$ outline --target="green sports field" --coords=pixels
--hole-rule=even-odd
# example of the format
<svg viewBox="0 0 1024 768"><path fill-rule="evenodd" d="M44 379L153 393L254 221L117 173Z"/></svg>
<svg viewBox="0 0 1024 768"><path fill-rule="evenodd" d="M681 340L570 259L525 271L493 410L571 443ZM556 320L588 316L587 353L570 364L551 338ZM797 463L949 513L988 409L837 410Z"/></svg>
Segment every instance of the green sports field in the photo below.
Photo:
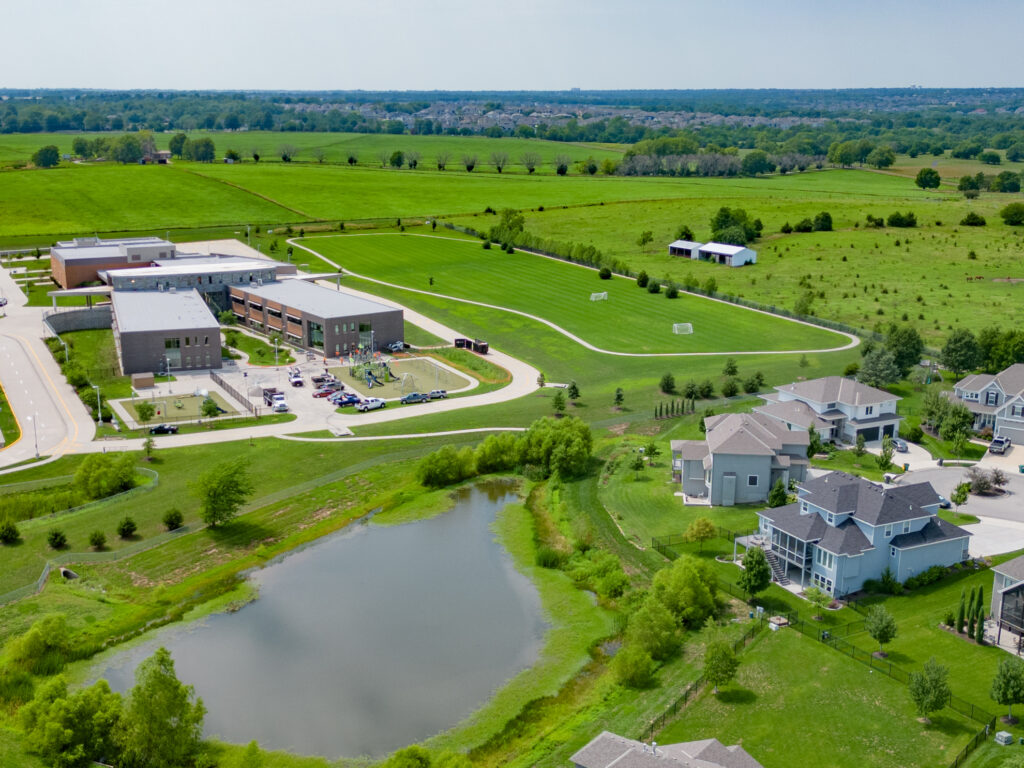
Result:
<svg viewBox="0 0 1024 768"><path fill-rule="evenodd" d="M524 253L507 254L496 248L484 250L479 242L405 234L374 234L308 238L302 242L351 272L403 286L517 310L546 319L602 350L630 353L710 352L724 353L732 351L826 349L846 345L846 339L834 333L686 293L673 300L637 287L635 281L623 279L598 280L596 271ZM693 323L693 335L677 335L672 332L673 323ZM608 292L608 300L590 301L591 292Z"/></svg>

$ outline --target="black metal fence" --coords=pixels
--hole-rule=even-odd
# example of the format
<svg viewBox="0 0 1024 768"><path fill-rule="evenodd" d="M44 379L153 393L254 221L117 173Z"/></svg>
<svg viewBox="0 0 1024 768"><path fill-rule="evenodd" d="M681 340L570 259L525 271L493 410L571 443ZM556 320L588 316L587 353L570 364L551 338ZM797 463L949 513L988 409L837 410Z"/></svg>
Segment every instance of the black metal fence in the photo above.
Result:
<svg viewBox="0 0 1024 768"><path fill-rule="evenodd" d="M652 538L652 548L670 560L676 559L680 554L675 548L682 544L693 543L687 539L686 534L672 534ZM757 529L745 532L738 532L719 526L715 526L715 537L732 543L738 538L757 534Z"/></svg>

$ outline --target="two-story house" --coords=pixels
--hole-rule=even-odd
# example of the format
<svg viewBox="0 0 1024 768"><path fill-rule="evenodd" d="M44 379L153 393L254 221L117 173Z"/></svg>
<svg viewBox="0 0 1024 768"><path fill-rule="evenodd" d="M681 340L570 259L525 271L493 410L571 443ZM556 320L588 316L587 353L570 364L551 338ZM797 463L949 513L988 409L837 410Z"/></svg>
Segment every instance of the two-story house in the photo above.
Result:
<svg viewBox="0 0 1024 768"><path fill-rule="evenodd" d="M962 402L975 416L973 428L977 430L991 428L994 435L1008 437L1015 444L1024 443L1024 364L1017 363L995 375L985 374L969 375L956 383L951 398L952 402Z"/></svg>
<svg viewBox="0 0 1024 768"><path fill-rule="evenodd" d="M939 498L929 482L888 488L842 472L832 472L819 478L804 481L799 485L796 503L759 512L759 528L771 560L777 561L773 569L804 587L812 584L837 597L860 590L867 579L879 579L886 568L901 582L935 565L947 566L967 560L970 533L937 517Z"/></svg>
<svg viewBox="0 0 1024 768"><path fill-rule="evenodd" d="M758 414L722 414L708 417L704 420L706 439L702 440L675 440L671 442L674 479L681 483L686 496L706 499L713 505L729 506L740 503L755 503L767 500L771 488L780 478L786 486L790 479L803 480L809 463L807 458L808 434L787 429L777 422Z"/></svg>
<svg viewBox="0 0 1024 768"><path fill-rule="evenodd" d="M655 743L647 744L604 731L593 739L570 758L574 768L762 768L761 764L739 745L724 745L716 739L712 738L695 741L661 745Z"/></svg>
<svg viewBox="0 0 1024 768"><path fill-rule="evenodd" d="M886 436L897 436L902 417L896 413L896 404L902 398L844 377L832 376L775 387L775 393L761 395L766 404L753 408L756 412L784 424L789 429L806 431L813 425L823 440L853 443L861 433L867 442L879 441Z"/></svg>

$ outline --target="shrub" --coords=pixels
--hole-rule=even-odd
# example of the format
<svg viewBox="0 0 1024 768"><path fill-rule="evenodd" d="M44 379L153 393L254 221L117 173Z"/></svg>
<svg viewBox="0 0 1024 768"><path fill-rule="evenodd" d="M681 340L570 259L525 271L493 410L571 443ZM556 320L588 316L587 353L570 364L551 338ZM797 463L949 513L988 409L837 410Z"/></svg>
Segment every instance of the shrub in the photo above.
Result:
<svg viewBox="0 0 1024 768"><path fill-rule="evenodd" d="M181 511L176 508L172 508L165 513L162 519L164 525L168 531L178 530L183 524L183 515Z"/></svg>
<svg viewBox="0 0 1024 768"><path fill-rule="evenodd" d="M599 272L599 279L607 280L612 278L612 274L611 270L607 267L602 267Z"/></svg>
<svg viewBox="0 0 1024 768"><path fill-rule="evenodd" d="M638 646L626 645L620 649L613 659L612 666L617 680L621 684L631 688L641 689L649 687L654 682L654 663L649 653Z"/></svg>
<svg viewBox="0 0 1024 768"><path fill-rule="evenodd" d="M47 540L48 544L52 549L59 550L64 548L67 544L67 538L63 531L59 529L51 529L47 534Z"/></svg>
<svg viewBox="0 0 1024 768"><path fill-rule="evenodd" d="M565 561L565 556L562 552L550 547L542 546L537 551L535 558L535 563L541 567L551 569L559 569Z"/></svg>
<svg viewBox="0 0 1024 768"><path fill-rule="evenodd" d="M793 230L798 233L808 233L813 231L813 221L809 218L805 218L794 224Z"/></svg>
<svg viewBox="0 0 1024 768"><path fill-rule="evenodd" d="M739 390L739 384L737 378L729 378L722 385L721 390L723 397L729 398L737 395Z"/></svg>
<svg viewBox="0 0 1024 768"><path fill-rule="evenodd" d="M637 277L636 282L638 287L642 288L647 287L649 281L649 277L645 271L641 271Z"/></svg>
<svg viewBox="0 0 1024 768"><path fill-rule="evenodd" d="M7 519L0 523L0 540L3 544L10 545L16 543L20 538L20 532L13 520Z"/></svg>
<svg viewBox="0 0 1024 768"><path fill-rule="evenodd" d="M98 551L102 550L106 544L106 535L101 531L95 531L90 534L89 539L90 546L94 549Z"/></svg>
<svg viewBox="0 0 1024 768"><path fill-rule="evenodd" d="M678 286L674 283L669 283L666 287L665 294L666 298L670 299L674 299L678 298L679 292Z"/></svg>
<svg viewBox="0 0 1024 768"><path fill-rule="evenodd" d="M967 214L960 222L961 225L966 226L986 226L986 221L984 217L977 213L972 211Z"/></svg>
<svg viewBox="0 0 1024 768"><path fill-rule="evenodd" d="M127 516L120 521L117 527L117 532L120 537L126 539L134 535L137 529L137 525L131 517Z"/></svg>
<svg viewBox="0 0 1024 768"><path fill-rule="evenodd" d="M653 279L648 282L647 288L647 292L650 294L656 294L660 293L661 287L658 281Z"/></svg>
<svg viewBox="0 0 1024 768"><path fill-rule="evenodd" d="M714 382L709 379L705 379L698 384L698 396L702 399L709 399L714 396L715 388Z"/></svg>
<svg viewBox="0 0 1024 768"><path fill-rule="evenodd" d="M787 234L792 233L793 229L792 224L791 226L789 222L785 222L780 229L780 232Z"/></svg>
<svg viewBox="0 0 1024 768"><path fill-rule="evenodd" d="M484 240L482 245L483 249L488 250L491 248L491 242L488 240Z"/></svg>
<svg viewBox="0 0 1024 768"><path fill-rule="evenodd" d="M917 226L916 217L914 213L910 212L903 214L897 211L890 214L887 218L887 225L891 227L906 228L912 228Z"/></svg>
<svg viewBox="0 0 1024 768"><path fill-rule="evenodd" d="M676 390L675 380L673 374L669 373L665 373L661 378L659 385L661 391L666 394L673 394Z"/></svg>
<svg viewBox="0 0 1024 768"><path fill-rule="evenodd" d="M913 590L938 581L948 574L948 570L944 566L935 565L920 573L907 579L904 583L904 588L908 590Z"/></svg>
<svg viewBox="0 0 1024 768"><path fill-rule="evenodd" d="M881 575L880 584L882 591L892 595L898 595L902 590L902 586L888 566L887 566Z"/></svg>
<svg viewBox="0 0 1024 768"><path fill-rule="evenodd" d="M833 231L833 222L830 213L826 211L823 211L816 215L813 221L813 231Z"/></svg>

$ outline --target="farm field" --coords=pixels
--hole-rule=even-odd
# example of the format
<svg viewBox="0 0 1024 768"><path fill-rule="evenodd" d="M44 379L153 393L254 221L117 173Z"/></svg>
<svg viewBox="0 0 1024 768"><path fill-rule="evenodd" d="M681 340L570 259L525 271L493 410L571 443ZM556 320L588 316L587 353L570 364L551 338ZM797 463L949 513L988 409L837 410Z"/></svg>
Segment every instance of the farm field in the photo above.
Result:
<svg viewBox="0 0 1024 768"><path fill-rule="evenodd" d="M845 768L858 768L921 765L947 765L979 728L977 724L947 709L932 714L930 726L917 723L914 706L906 687L882 674L873 674L863 665L790 629L768 633L742 654L736 681L723 688L716 697L709 689L674 722L659 734L658 743L669 744L714 736L727 745L739 743L767 768L817 764ZM841 712L843 716L830 719L827 738L813 723L821 722L821 712Z"/></svg>
<svg viewBox="0 0 1024 768"><path fill-rule="evenodd" d="M685 180L684 188L704 189L704 197L677 201L623 202L612 205L526 212L526 231L560 243L576 242L596 246L607 261L620 261L634 270L681 281L690 274L701 283L714 276L720 292L792 309L803 293L811 292L811 314L869 329L879 322L902 321L904 313L929 340L940 341L952 326L963 325L976 331L987 324L1024 323L1024 283L1008 282L1005 278L1024 278L1024 231L1003 224L997 210L1020 195L986 194L974 202L945 192L923 192L901 177L858 171L833 171L802 176L725 180ZM709 240L711 216L722 206L740 207L764 222L766 236L752 246L760 254L757 265L734 269L667 256L667 246L683 223L690 226L698 240ZM784 223L794 224L825 209L832 214L836 231L785 235L778 233ZM915 212L920 226L910 229L865 227L866 214L884 217L896 210ZM495 224L494 216L454 217L453 222L485 231ZM989 224L984 227L962 227L959 222L970 210L982 214ZM653 244L643 252L635 243L642 229L653 232Z"/></svg>
<svg viewBox="0 0 1024 768"><path fill-rule="evenodd" d="M597 280L596 271L524 253L505 254L495 247L485 251L478 243L434 237L406 235L346 235L322 238L306 238L305 245L360 275L422 290L506 307L542 317L604 350L629 353L718 352L761 350L797 350L845 346L846 340L837 334L688 294L668 301L663 294L651 295L628 279ZM673 335L672 325L681 322L693 323L694 334ZM609 298L604 301L590 301L590 293L605 290Z"/></svg>

